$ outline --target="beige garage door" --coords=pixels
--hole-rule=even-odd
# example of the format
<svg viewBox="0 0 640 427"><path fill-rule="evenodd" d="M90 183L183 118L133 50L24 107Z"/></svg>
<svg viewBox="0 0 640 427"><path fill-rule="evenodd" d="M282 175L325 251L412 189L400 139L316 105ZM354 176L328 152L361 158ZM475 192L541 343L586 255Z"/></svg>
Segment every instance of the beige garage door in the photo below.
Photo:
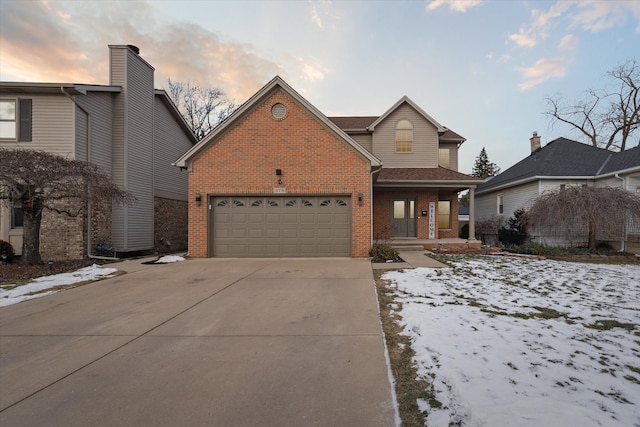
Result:
<svg viewBox="0 0 640 427"><path fill-rule="evenodd" d="M277 196L273 197L212 197L211 202L210 239L211 257L274 257L351 256L351 197L319 196L306 197L290 196Z"/></svg>

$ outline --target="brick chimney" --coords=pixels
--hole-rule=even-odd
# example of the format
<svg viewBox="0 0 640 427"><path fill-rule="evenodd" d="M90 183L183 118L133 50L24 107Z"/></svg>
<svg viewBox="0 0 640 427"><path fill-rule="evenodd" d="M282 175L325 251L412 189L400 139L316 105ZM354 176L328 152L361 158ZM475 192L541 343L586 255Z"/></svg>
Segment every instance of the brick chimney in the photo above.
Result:
<svg viewBox="0 0 640 427"><path fill-rule="evenodd" d="M530 138L531 152L532 153L541 148L540 136L537 133L537 131L534 131L532 137Z"/></svg>

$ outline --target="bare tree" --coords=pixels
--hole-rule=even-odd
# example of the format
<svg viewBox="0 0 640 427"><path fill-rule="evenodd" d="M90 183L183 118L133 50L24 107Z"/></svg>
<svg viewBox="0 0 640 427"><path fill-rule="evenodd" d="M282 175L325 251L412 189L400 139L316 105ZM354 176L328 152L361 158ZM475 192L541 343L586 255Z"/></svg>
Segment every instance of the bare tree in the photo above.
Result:
<svg viewBox="0 0 640 427"><path fill-rule="evenodd" d="M625 224L632 219L640 219L640 197L633 193L617 187L601 187L586 186L582 187L571 187L544 193L536 199L524 216L524 220L528 226L549 231L559 236L568 237L575 237L577 233L587 238L589 249L596 249L597 237L612 239L622 238Z"/></svg>
<svg viewBox="0 0 640 427"><path fill-rule="evenodd" d="M630 60L608 72L607 77L610 82L609 86L602 89L588 89L581 100L570 103L558 95L547 98L548 110L544 113L551 117L554 122L560 122L566 124L575 129L593 146L609 149L615 148L622 151L640 143L640 67L635 60Z"/></svg>
<svg viewBox="0 0 640 427"><path fill-rule="evenodd" d="M43 211L48 210L74 217L86 212L87 202L98 203L109 202L131 204L136 199L129 193L120 189L94 164L75 160L71 160L46 152L33 150L0 148L0 201L8 202L21 207L23 212L23 244L21 262L25 264L42 264L40 252L40 231Z"/></svg>
<svg viewBox="0 0 640 427"><path fill-rule="evenodd" d="M177 81L169 79L167 80L168 90L168 94L198 139L202 139L207 134L219 123L232 113L238 106L235 101L227 99L225 94L220 88L207 88L188 82Z"/></svg>

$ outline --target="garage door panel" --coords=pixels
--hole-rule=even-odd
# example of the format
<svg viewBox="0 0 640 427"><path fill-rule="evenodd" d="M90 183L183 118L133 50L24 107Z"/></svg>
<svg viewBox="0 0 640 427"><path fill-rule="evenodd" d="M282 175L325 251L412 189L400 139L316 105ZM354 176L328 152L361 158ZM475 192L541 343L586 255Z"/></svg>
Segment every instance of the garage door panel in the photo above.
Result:
<svg viewBox="0 0 640 427"><path fill-rule="evenodd" d="M213 198L212 207L210 238L213 256L222 257L336 256L349 256L351 243L351 215L350 198L330 196L296 197L235 197Z"/></svg>
<svg viewBox="0 0 640 427"><path fill-rule="evenodd" d="M282 219L281 217L281 213L277 212L273 212L275 213L269 213L265 215L265 222L268 223L274 223L278 224L281 223Z"/></svg>

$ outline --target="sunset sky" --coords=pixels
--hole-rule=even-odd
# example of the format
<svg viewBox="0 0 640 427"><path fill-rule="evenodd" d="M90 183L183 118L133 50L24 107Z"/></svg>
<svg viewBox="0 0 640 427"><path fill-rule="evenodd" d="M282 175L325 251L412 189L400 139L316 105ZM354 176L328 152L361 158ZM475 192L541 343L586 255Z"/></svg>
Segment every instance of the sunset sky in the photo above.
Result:
<svg viewBox="0 0 640 427"><path fill-rule="evenodd" d="M470 173L475 158L484 146L491 160L504 170L529 154L529 138L534 130L542 136L543 144L562 136L577 139L578 135L567 128L552 124L544 114L546 98L559 93L571 100L579 97L588 88L603 88L606 73L629 59L640 59L640 1L493 1L471 0L384 1L162 1L148 0L112 1L0 0L0 80L108 84L108 44L132 44L139 47L141 56L155 67L155 87L164 88L168 77L222 89L239 103L244 101L277 74L326 115L381 115L405 94L439 122L467 138L460 152L460 172Z"/></svg>

